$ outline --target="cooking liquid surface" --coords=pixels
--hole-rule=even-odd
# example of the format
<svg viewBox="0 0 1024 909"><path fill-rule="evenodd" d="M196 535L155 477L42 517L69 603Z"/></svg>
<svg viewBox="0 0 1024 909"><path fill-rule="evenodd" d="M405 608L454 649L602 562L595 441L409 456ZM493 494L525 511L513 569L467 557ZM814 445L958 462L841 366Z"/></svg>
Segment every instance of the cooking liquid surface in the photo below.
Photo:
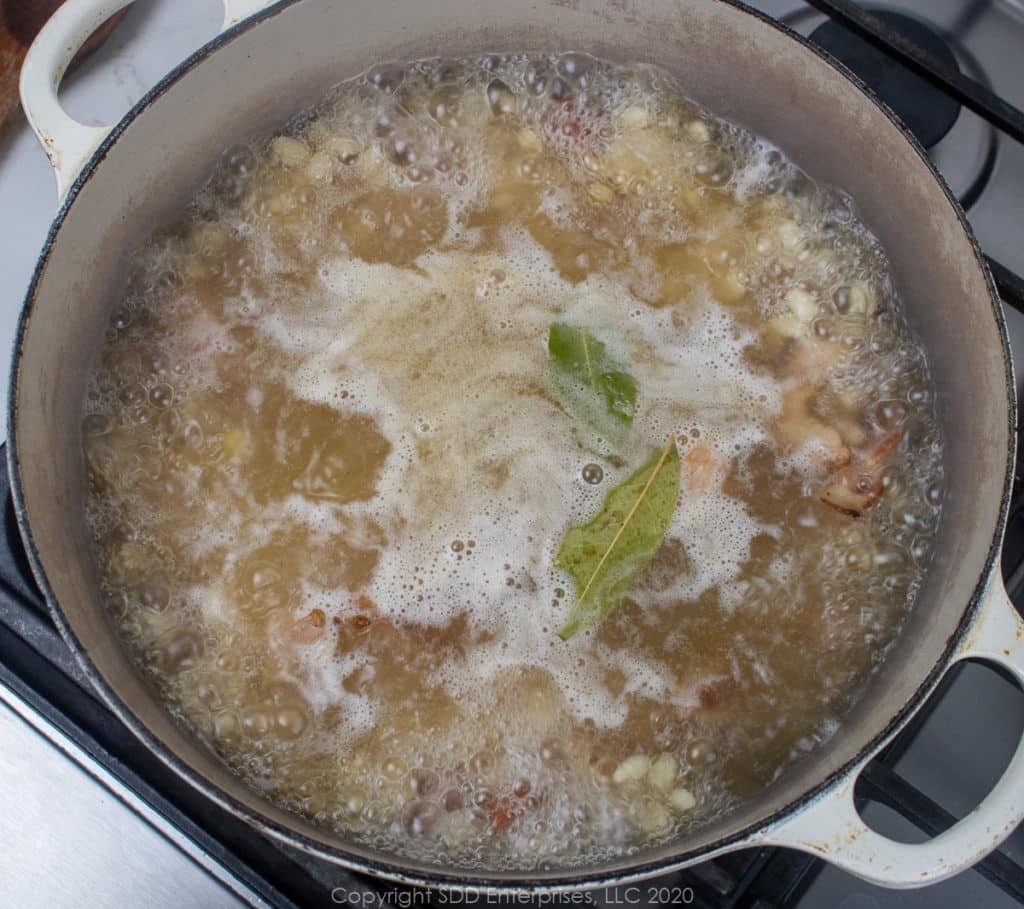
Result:
<svg viewBox="0 0 1024 909"><path fill-rule="evenodd" d="M841 194L816 185L770 145L692 105L663 71L570 55L512 56L382 66L343 84L276 138L227 151L209 185L175 224L139 249L85 397L82 435L90 489L88 508L108 602L129 647L179 716L252 785L317 823L384 850L470 868L566 867L628 854L694 828L755 793L833 733L897 634L929 559L942 501L941 447L924 353L903 322L882 251ZM660 549L608 617L565 641L558 637L580 592L554 561L566 531L599 513L606 495L671 440L681 456L681 493ZM632 421L578 409L547 348L553 323L583 334L636 382Z"/></svg>

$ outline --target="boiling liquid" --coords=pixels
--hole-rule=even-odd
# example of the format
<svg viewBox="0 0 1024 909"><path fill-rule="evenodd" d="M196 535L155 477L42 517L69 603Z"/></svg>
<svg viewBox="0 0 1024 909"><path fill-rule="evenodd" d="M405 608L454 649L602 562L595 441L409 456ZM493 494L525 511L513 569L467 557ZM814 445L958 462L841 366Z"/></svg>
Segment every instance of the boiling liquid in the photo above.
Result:
<svg viewBox="0 0 1024 909"><path fill-rule="evenodd" d="M897 634L929 559L942 502L941 449L925 356L903 322L883 253L843 195L816 185L768 144L692 105L662 71L567 54L551 58L510 56L382 66L340 86L275 139L229 150L208 186L174 225L141 247L85 397L82 433L90 487L88 510L109 603L130 648L177 714L254 787L318 824L394 852L476 868L564 867L628 853L693 828L761 790L787 766L830 737ZM620 606L598 626L565 642L558 638L577 591L553 561L566 530L599 512L603 498L671 437L682 455L682 493L662 548ZM546 340L553 321L587 329L637 380L636 418L618 434L596 432L571 412L554 384Z"/></svg>

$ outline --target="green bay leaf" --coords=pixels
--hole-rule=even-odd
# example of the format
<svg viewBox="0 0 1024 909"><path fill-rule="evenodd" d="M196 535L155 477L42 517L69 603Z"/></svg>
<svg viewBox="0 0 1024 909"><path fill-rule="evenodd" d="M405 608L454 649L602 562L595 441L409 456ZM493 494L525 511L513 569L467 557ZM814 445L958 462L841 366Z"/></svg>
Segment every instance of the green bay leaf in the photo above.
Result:
<svg viewBox="0 0 1024 909"><path fill-rule="evenodd" d="M580 630L597 624L616 607L661 546L677 505L680 491L681 465L675 439L670 439L662 451L653 451L649 459L626 480L609 491L599 514L585 524L572 527L565 534L555 560L556 567L566 571L572 576L576 586L576 601L566 625L557 633L564 640L568 640Z"/></svg>
<svg viewBox="0 0 1024 909"><path fill-rule="evenodd" d="M607 354L605 345L584 328L557 322L550 326L548 343L549 359L554 372L557 388L564 405L593 429L606 436L616 436L632 423L635 411L637 391L637 381Z"/></svg>

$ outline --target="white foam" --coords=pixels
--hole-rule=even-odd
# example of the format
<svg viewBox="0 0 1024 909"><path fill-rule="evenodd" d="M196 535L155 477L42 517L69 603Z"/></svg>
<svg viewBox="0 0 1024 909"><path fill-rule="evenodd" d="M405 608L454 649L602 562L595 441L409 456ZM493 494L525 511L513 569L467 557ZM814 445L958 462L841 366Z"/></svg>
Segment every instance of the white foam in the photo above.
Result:
<svg viewBox="0 0 1024 909"><path fill-rule="evenodd" d="M751 151L741 159L743 163L736 171L733 177L733 185L737 198L746 199L756 194L779 169L778 163L773 164L770 155L780 155L779 149L775 146L763 139L757 139L753 144Z"/></svg>
<svg viewBox="0 0 1024 909"><path fill-rule="evenodd" d="M725 465L765 438L765 423L778 408L779 389L745 365L741 351L751 338L737 329L729 313L706 298L685 328L675 327L667 313L641 306L614 276L593 274L577 285L560 278L547 252L524 233L507 232L502 253L451 252L421 256L413 270L344 257L323 264L324 293L303 306L277 307L255 322L268 341L299 355L285 377L296 396L348 412L372 413L393 447L372 500L347 506L347 514L382 525L389 538L366 593L392 621L441 626L463 614L492 640L474 647L465 664L443 672L445 687L458 698L472 697L512 667L535 666L550 673L567 696L573 714L612 727L625 719L625 696L610 696L601 675L620 658L579 659L593 645L586 634L567 644L553 636L568 614L554 591L573 588L571 580L552 565L567 525L590 518L606 493L669 435L698 428L714 444ZM587 326L638 377L638 416L624 449L637 453L621 471L610 467L598 489L580 481L580 467L594 458L573 435L573 422L543 390L548 385L547 328L556 318ZM683 542L698 570L659 596L690 598L733 577L749 553L749 540L766 529L749 518L742 504L719 491L685 494L668 533ZM627 693L641 688L672 697L664 666L634 653ZM339 692L338 665L324 665L318 677L326 690ZM476 544L459 558L450 545L456 540ZM328 516L300 516L318 525ZM442 287L448 300L440 305L435 298Z"/></svg>

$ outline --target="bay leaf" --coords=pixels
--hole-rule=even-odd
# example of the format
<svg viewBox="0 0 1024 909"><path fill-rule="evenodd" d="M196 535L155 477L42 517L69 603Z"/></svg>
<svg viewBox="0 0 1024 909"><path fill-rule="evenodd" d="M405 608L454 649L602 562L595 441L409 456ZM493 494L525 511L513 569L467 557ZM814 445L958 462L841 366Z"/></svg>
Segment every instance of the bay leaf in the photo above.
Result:
<svg viewBox="0 0 1024 909"><path fill-rule="evenodd" d="M576 587L576 600L567 622L557 635L567 641L580 630L597 624L615 608L656 554L663 541L679 499L681 475L681 464L674 438L670 438L662 451L654 450L646 462L624 481L609 491L600 512L587 523L569 528L564 536L554 564L572 576Z"/></svg>
<svg viewBox="0 0 1024 909"><path fill-rule="evenodd" d="M635 378L608 355L605 344L593 336L587 329L555 321L550 327L548 343L549 359L555 375L556 385L564 404L572 413L603 435L614 436L630 425L635 413L637 386Z"/></svg>

